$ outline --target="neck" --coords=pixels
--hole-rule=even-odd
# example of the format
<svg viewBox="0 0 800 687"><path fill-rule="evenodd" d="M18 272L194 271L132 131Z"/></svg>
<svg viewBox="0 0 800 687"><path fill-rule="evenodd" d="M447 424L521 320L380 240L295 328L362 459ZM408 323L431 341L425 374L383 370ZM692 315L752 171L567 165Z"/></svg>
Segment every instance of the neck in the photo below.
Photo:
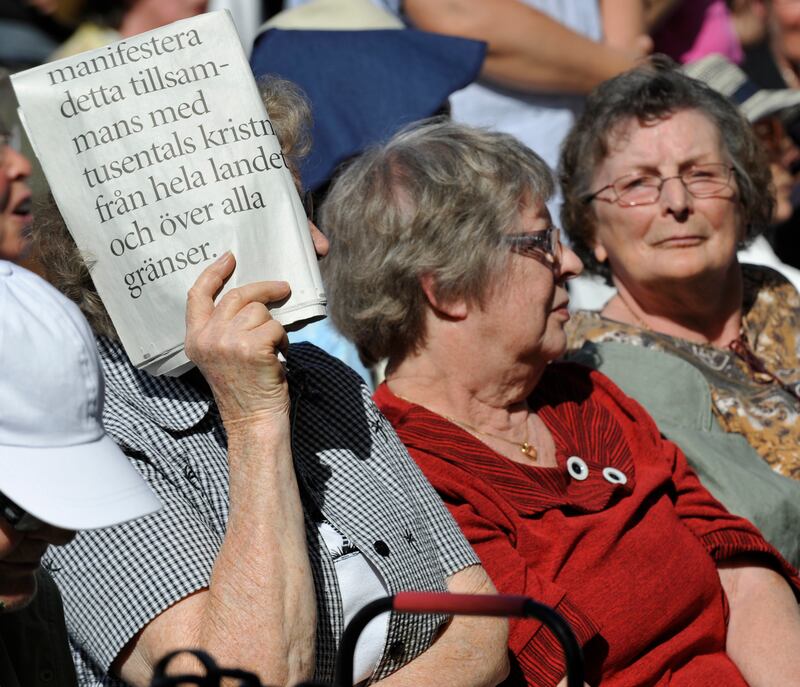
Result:
<svg viewBox="0 0 800 687"><path fill-rule="evenodd" d="M492 354L473 357L462 355L458 347L449 347L440 351L433 345L407 356L401 361L391 361L387 369L386 380L391 391L402 398L425 407L439 414L487 431L506 432L518 427L526 420L528 413L527 398L540 378L545 366L533 372L515 365L504 370L494 363Z"/></svg>
<svg viewBox="0 0 800 687"><path fill-rule="evenodd" d="M739 335L742 319L743 283L739 262L734 262L727 274L675 282L666 285L629 285L618 279L614 279L618 293L603 309L602 314L612 319L694 342L725 347Z"/></svg>

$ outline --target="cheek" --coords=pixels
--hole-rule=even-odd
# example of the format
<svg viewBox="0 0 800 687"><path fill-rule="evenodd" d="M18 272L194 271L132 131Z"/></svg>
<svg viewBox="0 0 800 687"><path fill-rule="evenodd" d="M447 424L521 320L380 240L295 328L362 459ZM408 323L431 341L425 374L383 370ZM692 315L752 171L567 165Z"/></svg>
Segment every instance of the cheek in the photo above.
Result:
<svg viewBox="0 0 800 687"><path fill-rule="evenodd" d="M0 560L4 559L7 556L14 551L21 541L21 535L13 530L10 526L4 519L0 519Z"/></svg>
<svg viewBox="0 0 800 687"><path fill-rule="evenodd" d="M598 252L602 254L603 259L609 258L635 250L638 241L646 235L650 221L649 214L642 213L640 208L626 208L623 215L622 208L615 206L604 213L598 212L597 228L595 232L595 256L600 259Z"/></svg>

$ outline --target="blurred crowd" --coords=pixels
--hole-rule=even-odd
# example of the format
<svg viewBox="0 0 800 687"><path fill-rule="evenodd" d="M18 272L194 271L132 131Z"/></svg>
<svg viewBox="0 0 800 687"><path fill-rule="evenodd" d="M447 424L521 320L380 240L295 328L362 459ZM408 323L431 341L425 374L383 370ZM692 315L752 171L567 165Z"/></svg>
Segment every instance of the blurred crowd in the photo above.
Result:
<svg viewBox="0 0 800 687"><path fill-rule="evenodd" d="M800 0L0 0L0 685L14 687L151 685L158 662L173 652L167 684L196 684L202 663L184 649L198 649L241 674L222 684L330 684L337 674L337 654L346 625L371 601L404 591L528 597L551 608L567 623L582 652L579 678L547 622L473 615L385 612L367 624L355 649L351 684L568 687L800 685L800 240ZM306 212L328 299L329 318L287 334L267 308L288 296L292 286L271 276L218 294L237 266L230 250L199 274L187 297L185 352L195 367L175 378L153 376L132 365L92 279L92 259L76 246L20 122L9 75L221 8L230 11Z"/></svg>

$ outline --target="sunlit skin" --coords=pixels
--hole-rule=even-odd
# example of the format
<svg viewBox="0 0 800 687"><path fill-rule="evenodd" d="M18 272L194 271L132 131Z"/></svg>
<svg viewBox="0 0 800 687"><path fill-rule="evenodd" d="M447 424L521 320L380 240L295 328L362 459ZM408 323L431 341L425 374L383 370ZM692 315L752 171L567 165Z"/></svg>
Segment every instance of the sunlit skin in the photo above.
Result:
<svg viewBox="0 0 800 687"><path fill-rule="evenodd" d="M0 152L0 259L16 261L23 257L29 246L30 240L29 234L32 221L30 206L31 191L26 182L31 173L31 163L22 155L9 145L5 145Z"/></svg>
<svg viewBox="0 0 800 687"><path fill-rule="evenodd" d="M512 254L506 275L498 280L480 307L473 304L471 317L479 340L493 340L495 355L500 347L509 354L509 369L513 368L521 359L535 361L536 366L543 366L563 353L566 346L565 323L569 318L566 280L582 272L582 263L571 249L563 247L560 265L523 255ZM520 213L520 224L513 233L537 232L546 230L553 223L545 203L527 204Z"/></svg>
<svg viewBox="0 0 800 687"><path fill-rule="evenodd" d="M413 400L443 415L457 418L494 435L532 439L537 446L539 466L555 467L555 447L544 424L529 408L526 400L537 384L548 363L561 355L566 347L565 323L569 320L566 280L582 271L582 263L571 249L562 247L560 263L543 255L510 253L507 268L492 280L489 291L479 303L457 298L448 302L438 299L429 279L422 278L421 285L429 301L424 349L411 351L396 363L390 360L386 379L393 392ZM552 223L545 203L523 204L518 222L507 230L509 234L545 231ZM505 442L481 436L481 440L511 460L519 460L519 450Z"/></svg>
<svg viewBox="0 0 800 687"><path fill-rule="evenodd" d="M74 536L73 532L46 525L39 529L31 532L16 532L5 519L0 518L0 612L8 612L24 608L31 600L36 592L35 572L39 569L42 557L49 545L63 545L71 541Z"/></svg>
<svg viewBox="0 0 800 687"><path fill-rule="evenodd" d="M610 264L615 284L626 304L635 304L638 316L656 318L645 322L652 325L664 324L670 328L666 333L700 341L728 340L738 322L723 322L726 312L734 318L741 308L741 270L735 253L744 231L739 218L739 199L735 173L727 187L711 198L694 198L677 178L665 182L656 203L634 207L622 207L613 200L613 191L605 192L592 203L596 218L594 252L597 259ZM595 170L593 188L598 189L631 172L644 172L669 178L701 163L729 163L722 150L715 127L706 116L694 110L684 110L645 126L632 119L611 134L609 155ZM617 296L603 311L606 316L626 321L630 318ZM710 326L712 331L699 331Z"/></svg>

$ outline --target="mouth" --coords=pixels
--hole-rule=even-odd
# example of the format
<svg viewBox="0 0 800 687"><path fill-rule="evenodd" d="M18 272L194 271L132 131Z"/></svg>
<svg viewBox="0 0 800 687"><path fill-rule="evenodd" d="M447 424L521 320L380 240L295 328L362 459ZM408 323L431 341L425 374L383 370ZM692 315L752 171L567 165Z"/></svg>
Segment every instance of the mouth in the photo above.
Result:
<svg viewBox="0 0 800 687"><path fill-rule="evenodd" d="M563 300L560 304L556 305L552 308L551 312L567 318L568 319L570 318L569 309L568 311L569 298Z"/></svg>
<svg viewBox="0 0 800 687"><path fill-rule="evenodd" d="M653 245L657 247L675 248L692 247L698 245L706 240L706 236L696 235L680 235L665 238L655 242Z"/></svg>
<svg viewBox="0 0 800 687"><path fill-rule="evenodd" d="M26 196L19 202L14 206L12 210L12 214L18 216L25 218L30 217L32 212L32 203L31 196Z"/></svg>
<svg viewBox="0 0 800 687"><path fill-rule="evenodd" d="M7 574L12 573L23 574L27 574L35 572L41 567L41 559L37 559L32 561L12 561L4 560L0 561L0 569L4 571Z"/></svg>

